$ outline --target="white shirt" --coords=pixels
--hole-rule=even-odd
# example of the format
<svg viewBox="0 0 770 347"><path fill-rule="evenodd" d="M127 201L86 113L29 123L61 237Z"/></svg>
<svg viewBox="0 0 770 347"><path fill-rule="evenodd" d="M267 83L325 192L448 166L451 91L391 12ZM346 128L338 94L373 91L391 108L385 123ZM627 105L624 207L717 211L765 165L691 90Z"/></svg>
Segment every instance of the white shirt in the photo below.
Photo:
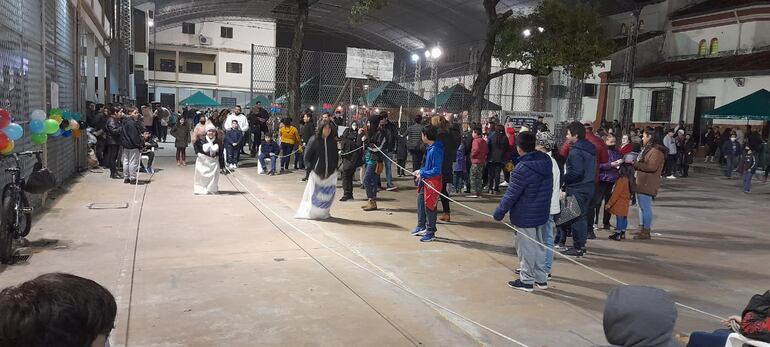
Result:
<svg viewBox="0 0 770 347"><path fill-rule="evenodd" d="M552 163L553 184L552 199L551 197L550 215L555 215L560 213L560 175L561 175L559 167L557 163L550 153L549 153Z"/></svg>
<svg viewBox="0 0 770 347"><path fill-rule="evenodd" d="M230 113L226 118L224 126L226 130L231 128L233 119L234 120L236 120L241 130L245 133L249 130L249 125L246 116L242 114L237 115L233 113Z"/></svg>

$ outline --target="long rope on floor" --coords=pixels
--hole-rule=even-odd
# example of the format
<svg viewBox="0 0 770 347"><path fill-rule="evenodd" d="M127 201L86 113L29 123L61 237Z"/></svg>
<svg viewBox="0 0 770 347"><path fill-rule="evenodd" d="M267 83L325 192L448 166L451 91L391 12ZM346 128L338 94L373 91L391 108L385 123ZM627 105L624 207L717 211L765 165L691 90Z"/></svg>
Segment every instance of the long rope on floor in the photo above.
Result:
<svg viewBox="0 0 770 347"><path fill-rule="evenodd" d="M629 284L603 272L584 264L569 256L565 255L529 236L521 232L514 226L504 221L498 221L502 224L515 231L517 236L523 236L528 239L546 249L551 251L560 257L567 260L572 263L622 285L629 285ZM439 194L439 195L464 208L486 217L493 218L491 214L479 210L455 200L448 196L443 194L440 189L437 189L423 179L420 179L422 183ZM675 302L676 305L681 307L721 321L727 320L724 317L704 311L688 305L683 304L679 302ZM401 169L411 173L414 177L414 173L400 165L388 156L383 155L396 166ZM375 145L376 151L381 151L381 148Z"/></svg>
<svg viewBox="0 0 770 347"><path fill-rule="evenodd" d="M394 286L415 297L425 303L445 311L467 322L477 326L502 338L508 341L523 347L527 347L527 345L515 339L461 314L442 305L415 292L409 288L391 279L373 271L341 253L317 239L292 223L279 214L268 205L261 201L236 175L229 175L239 183L250 196L272 214L285 223L304 236L318 244L324 248L355 266L369 273ZM232 174L235 172L226 169Z"/></svg>

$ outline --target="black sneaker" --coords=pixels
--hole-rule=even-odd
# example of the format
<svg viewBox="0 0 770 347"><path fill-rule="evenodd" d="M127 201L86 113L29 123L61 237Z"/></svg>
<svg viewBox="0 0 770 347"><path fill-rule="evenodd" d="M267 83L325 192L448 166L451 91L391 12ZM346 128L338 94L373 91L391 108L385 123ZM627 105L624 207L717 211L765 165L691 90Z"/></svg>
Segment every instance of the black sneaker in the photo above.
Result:
<svg viewBox="0 0 770 347"><path fill-rule="evenodd" d="M137 184L137 180L135 179L131 180L130 179L130 184L135 184L133 185Z"/></svg>
<svg viewBox="0 0 770 347"><path fill-rule="evenodd" d="M344 202L352 199L353 198L346 196L342 196L344 197L341 197L339 201Z"/></svg>
<svg viewBox="0 0 770 347"><path fill-rule="evenodd" d="M299 181L304 182L308 181L307 180L307 178L303 178Z"/></svg>
<svg viewBox="0 0 770 347"><path fill-rule="evenodd" d="M535 282L535 286L539 289L543 290L548 289L548 283L546 282L541 283L537 282Z"/></svg>
<svg viewBox="0 0 770 347"><path fill-rule="evenodd" d="M563 255L578 257L582 257L584 255L585 251L580 249L574 248L574 247L562 252Z"/></svg>
<svg viewBox="0 0 770 347"><path fill-rule="evenodd" d="M622 239L622 234L620 233L614 233L614 234L609 236L608 239L616 241L621 241Z"/></svg>
<svg viewBox="0 0 770 347"><path fill-rule="evenodd" d="M587 239L592 240L596 239L597 238L595 232L591 231L589 231L587 237Z"/></svg>
<svg viewBox="0 0 770 347"><path fill-rule="evenodd" d="M508 284L509 287L527 292L533 292L535 287L531 284L525 284L518 279L514 281L509 281Z"/></svg>
<svg viewBox="0 0 770 347"><path fill-rule="evenodd" d="M129 184L130 183L130 179L126 178L125 177L124 182L125 184Z"/></svg>

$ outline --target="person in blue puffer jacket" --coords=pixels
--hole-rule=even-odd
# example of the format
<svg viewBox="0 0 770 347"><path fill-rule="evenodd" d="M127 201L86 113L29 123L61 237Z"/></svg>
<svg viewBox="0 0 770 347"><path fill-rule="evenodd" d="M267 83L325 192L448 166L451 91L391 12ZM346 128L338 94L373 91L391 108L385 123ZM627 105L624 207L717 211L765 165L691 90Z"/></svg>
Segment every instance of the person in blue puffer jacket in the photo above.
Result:
<svg viewBox="0 0 770 347"><path fill-rule="evenodd" d="M545 242L544 231L549 218L553 185L552 161L548 155L536 150L536 137L534 133L527 131L519 134L516 140L516 149L519 155L519 162L511 174L509 185L502 199L493 216L495 220L500 221L506 214L510 214L510 221L518 233L516 243L517 252L520 262L520 279L508 282L509 287L529 292L533 291L535 285L542 289L547 289L547 273L545 269L546 249L540 245Z"/></svg>
<svg viewBox="0 0 770 347"><path fill-rule="evenodd" d="M566 189L566 196L575 196L582 215L570 221L574 242L573 247L563 252L563 254L573 256L582 256L585 251L588 229L586 219L590 201L595 191L595 187L597 151L595 146L586 139L586 129L581 123L576 121L569 124L567 128L566 141L572 144L565 166L565 172L562 181Z"/></svg>
<svg viewBox="0 0 770 347"><path fill-rule="evenodd" d="M438 129L431 125L425 125L421 135L423 144L427 145L425 159L420 170L416 170L413 174L418 188L417 215L417 227L413 230L411 234L417 236L422 236L420 242L430 242L435 240L436 225L437 217L437 205L439 198L439 194L443 187L443 179L442 174L444 155L444 145L438 138Z"/></svg>

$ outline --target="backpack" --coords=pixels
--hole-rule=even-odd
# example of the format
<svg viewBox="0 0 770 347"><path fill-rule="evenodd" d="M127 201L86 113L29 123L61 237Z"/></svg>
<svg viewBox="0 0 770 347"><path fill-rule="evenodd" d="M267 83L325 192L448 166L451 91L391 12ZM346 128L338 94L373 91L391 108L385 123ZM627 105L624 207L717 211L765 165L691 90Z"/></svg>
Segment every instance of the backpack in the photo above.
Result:
<svg viewBox="0 0 770 347"><path fill-rule="evenodd" d="M744 336L751 339L766 342L770 342L770 289L763 294L758 294L753 296L744 310L742 316L742 320L740 328L740 333Z"/></svg>
<svg viewBox="0 0 770 347"><path fill-rule="evenodd" d="M38 161L34 164L32 172L23 187L23 190L29 193L36 194L41 194L50 190L56 186L56 179L52 172L47 168L43 167L42 162L38 156Z"/></svg>

